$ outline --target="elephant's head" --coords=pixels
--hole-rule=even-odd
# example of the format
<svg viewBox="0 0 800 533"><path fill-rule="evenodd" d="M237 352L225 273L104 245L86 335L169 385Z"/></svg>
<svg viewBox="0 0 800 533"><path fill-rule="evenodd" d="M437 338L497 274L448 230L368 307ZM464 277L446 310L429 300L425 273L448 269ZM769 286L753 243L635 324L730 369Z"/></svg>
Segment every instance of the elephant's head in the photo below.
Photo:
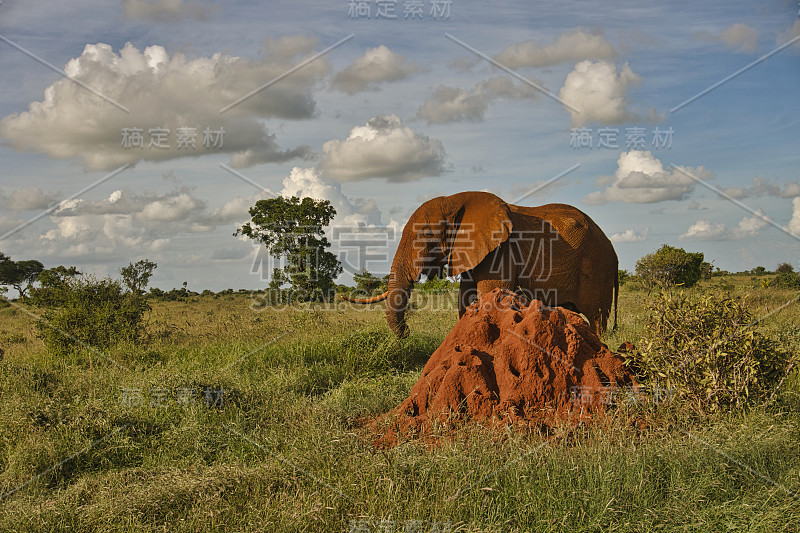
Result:
<svg viewBox="0 0 800 533"><path fill-rule="evenodd" d="M508 238L512 230L509 206L495 195L483 192L467 192L445 197L435 198L424 203L413 213L405 227L393 263L389 279L386 308L388 323L395 333L403 337L407 332L404 316L413 284L424 274L429 277L444 275L456 276L472 269L492 251Z"/></svg>

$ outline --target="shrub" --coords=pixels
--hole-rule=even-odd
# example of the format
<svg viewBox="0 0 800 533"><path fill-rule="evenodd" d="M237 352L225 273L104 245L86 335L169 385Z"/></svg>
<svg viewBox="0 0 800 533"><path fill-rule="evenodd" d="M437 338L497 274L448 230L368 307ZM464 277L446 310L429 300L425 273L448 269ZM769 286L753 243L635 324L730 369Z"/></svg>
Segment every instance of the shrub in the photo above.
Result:
<svg viewBox="0 0 800 533"><path fill-rule="evenodd" d="M690 253L681 248L675 248L665 244L660 249L641 258L636 264L636 273L648 289L658 286L667 287L673 285L694 286L702 277L710 277L711 267L709 263L704 262L704 256L703 252Z"/></svg>
<svg viewBox="0 0 800 533"><path fill-rule="evenodd" d="M779 264L776 268L775 273L778 274L789 273L793 273L794 271L793 266L788 263L784 262Z"/></svg>
<svg viewBox="0 0 800 533"><path fill-rule="evenodd" d="M726 297L713 294L691 299L682 290L678 295L662 290L650 305L644 339L640 341L638 351L628 355L627 363L645 384L670 389L673 398L683 400L701 411L713 411L725 406L740 406L766 398L784 375L792 356L781 348L777 342L764 336L757 328L742 299Z"/></svg>
<svg viewBox="0 0 800 533"><path fill-rule="evenodd" d="M417 287L421 293L432 294L442 294L459 288L459 283L450 281L446 278L428 278L425 282L421 283Z"/></svg>
<svg viewBox="0 0 800 533"><path fill-rule="evenodd" d="M32 294L34 303L45 309L40 320L36 324L38 335L52 354L62 356L78 352L87 346L103 350L110 348L124 341L139 341L144 333L144 315L150 308L143 296L123 289L121 282L109 278L99 279L92 276L67 276L53 279Z"/></svg>
<svg viewBox="0 0 800 533"><path fill-rule="evenodd" d="M791 271L783 271L770 281L769 286L779 288L796 289L800 289L800 274L794 272L790 270Z"/></svg>

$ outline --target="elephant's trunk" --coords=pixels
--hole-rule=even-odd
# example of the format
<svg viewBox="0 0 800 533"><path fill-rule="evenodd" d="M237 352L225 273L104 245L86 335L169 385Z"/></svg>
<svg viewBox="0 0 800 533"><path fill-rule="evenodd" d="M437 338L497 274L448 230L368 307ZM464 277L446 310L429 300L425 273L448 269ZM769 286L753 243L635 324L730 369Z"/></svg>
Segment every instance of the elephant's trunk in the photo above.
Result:
<svg viewBox="0 0 800 533"><path fill-rule="evenodd" d="M419 278L419 269L412 264L413 260L410 255L399 249L392 266L388 282L388 288L386 302L386 314L388 325L399 337L405 337L408 333L408 328L405 321L405 316L414 282Z"/></svg>

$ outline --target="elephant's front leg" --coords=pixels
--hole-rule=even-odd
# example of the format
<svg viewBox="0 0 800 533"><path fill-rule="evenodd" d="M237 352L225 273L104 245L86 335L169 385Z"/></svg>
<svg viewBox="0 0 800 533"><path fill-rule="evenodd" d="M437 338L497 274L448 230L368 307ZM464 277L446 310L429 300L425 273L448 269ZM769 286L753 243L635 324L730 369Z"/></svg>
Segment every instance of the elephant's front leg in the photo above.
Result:
<svg viewBox="0 0 800 533"><path fill-rule="evenodd" d="M461 318L472 301L477 298L477 289L476 284L472 277L470 272L467 272L461 275L458 303L459 318Z"/></svg>

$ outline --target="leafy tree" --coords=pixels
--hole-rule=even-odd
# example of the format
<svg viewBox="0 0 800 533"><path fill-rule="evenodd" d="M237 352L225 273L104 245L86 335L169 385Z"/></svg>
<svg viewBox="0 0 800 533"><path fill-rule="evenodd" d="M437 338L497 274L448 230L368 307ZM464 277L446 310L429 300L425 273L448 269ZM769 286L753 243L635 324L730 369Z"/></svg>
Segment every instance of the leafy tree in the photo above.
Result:
<svg viewBox="0 0 800 533"><path fill-rule="evenodd" d="M297 197L279 197L259 201L249 211L252 219L233 234L243 235L265 244L269 254L278 260L285 259L285 266L273 268L271 290L279 290L288 284L291 288L289 299L317 301L330 298L335 290L334 280L343 270L335 255L327 250L331 245L324 235L323 227L328 225L337 212L327 200L316 201L308 197L301 199Z"/></svg>
<svg viewBox="0 0 800 533"><path fill-rule="evenodd" d="M631 276L631 274L628 270L619 269L618 272L618 280L620 285L624 284Z"/></svg>
<svg viewBox="0 0 800 533"><path fill-rule="evenodd" d="M34 260L14 261L4 254L0 253L0 285L10 286L18 291L21 299L24 302L28 291L37 280L40 273L44 270L44 266L41 262Z"/></svg>
<svg viewBox="0 0 800 533"><path fill-rule="evenodd" d="M765 275L767 272L765 267L761 266L758 266L753 269L750 272L752 275L759 276Z"/></svg>
<svg viewBox="0 0 800 533"><path fill-rule="evenodd" d="M364 269L361 273L354 274L353 278L356 283L356 291L370 295L374 293L381 285L381 279L376 277Z"/></svg>
<svg viewBox="0 0 800 533"><path fill-rule="evenodd" d="M642 257L636 264L636 273L647 287L679 285L690 287L696 284L704 274L709 274L711 264L704 262L704 256L703 252L690 253L681 248L676 248L665 244L655 252Z"/></svg>
<svg viewBox="0 0 800 533"><path fill-rule="evenodd" d="M144 259L135 263L131 263L126 267L122 268L120 271L124 285L134 294L141 295L145 293L144 288L148 285L149 281L152 276L154 271L157 267L157 263Z"/></svg>
<svg viewBox="0 0 800 533"><path fill-rule="evenodd" d="M789 263L785 262L781 262L776 268L775 273L777 274L790 273L794 272L793 266Z"/></svg>

